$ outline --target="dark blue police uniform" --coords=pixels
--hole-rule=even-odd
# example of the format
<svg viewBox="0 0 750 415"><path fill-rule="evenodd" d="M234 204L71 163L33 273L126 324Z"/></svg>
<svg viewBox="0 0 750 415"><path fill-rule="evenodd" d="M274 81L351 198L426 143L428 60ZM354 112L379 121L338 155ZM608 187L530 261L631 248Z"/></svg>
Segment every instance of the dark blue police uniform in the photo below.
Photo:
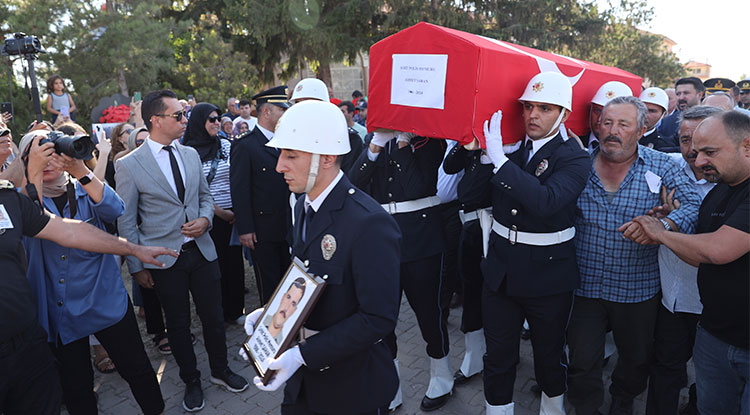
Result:
<svg viewBox="0 0 750 415"><path fill-rule="evenodd" d="M301 343L299 347L305 363L287 382L282 407L282 414L377 414L379 409L384 415L398 385L398 378L390 351L383 339L395 329L400 306L399 272L401 234L396 223L376 201L352 185L344 174L328 195L312 218L304 225L306 231L303 243L302 232L305 198L300 197L295 206L295 223L293 255L303 261L309 272L324 279L327 283L323 293L305 324L306 329L319 332ZM324 255L323 239L328 241L328 254L332 237L336 246L328 260Z"/></svg>
<svg viewBox="0 0 750 415"><path fill-rule="evenodd" d="M259 291L261 304L265 304L270 298L290 263L289 247L287 238L291 225L291 216L289 202L289 190L282 174L276 172L276 165L280 153L278 149L265 146L269 139L257 128L240 136L232 144L230 162L230 184L233 208L236 220L235 225L239 234L255 233L257 238L254 250L250 250L254 267L257 286Z"/></svg>
<svg viewBox="0 0 750 415"><path fill-rule="evenodd" d="M679 147L679 133L680 123L679 121L681 112L676 109L673 113L664 118L657 129L658 133L667 143L673 147Z"/></svg>
<svg viewBox="0 0 750 415"><path fill-rule="evenodd" d="M492 405L504 405L512 401L522 323L525 318L530 324L536 380L548 397L558 396L566 391L566 371L564 351L565 333L573 298L572 292L580 285L573 240L546 246L519 243L513 234L502 237L493 231L490 237L488 254L482 265L485 284L482 303L487 351L484 364L484 387L486 400ZM522 148L508 155L508 159L491 179L493 220L508 228L527 233L547 234L571 228L574 223L577 198L584 188L589 174L591 163L587 152L581 149L575 140L564 141L560 133L538 150L527 164L522 159L527 154Z"/></svg>
<svg viewBox="0 0 750 415"><path fill-rule="evenodd" d="M478 219L473 219L463 222L459 242L458 260L459 274L462 279L464 298L461 326L461 332L466 333L482 329L481 300L483 281L480 265L483 254L482 234ZM457 144L447 155L443 164L444 171L448 174L456 174L463 170L464 174L458 185L457 191L460 208L464 215L470 215L474 212L491 206L491 189L489 184L494 166L490 163L482 164L480 159L482 154L481 150L470 151Z"/></svg>
<svg viewBox="0 0 750 415"><path fill-rule="evenodd" d="M422 335L427 344L427 355L438 360L448 355L449 349L448 333L446 325L447 313L440 305L441 262L444 245L443 229L438 205L414 211L393 214L402 234L400 282L410 304L416 315ZM369 161L367 149L363 152L348 174L351 181L358 187L366 190L379 204L385 204L416 200L436 195L438 170L445 152L445 144L443 140L428 139L423 137L414 137L409 145L399 149L396 137L385 145L375 161ZM394 332L386 339L395 359L397 353L396 336Z"/></svg>

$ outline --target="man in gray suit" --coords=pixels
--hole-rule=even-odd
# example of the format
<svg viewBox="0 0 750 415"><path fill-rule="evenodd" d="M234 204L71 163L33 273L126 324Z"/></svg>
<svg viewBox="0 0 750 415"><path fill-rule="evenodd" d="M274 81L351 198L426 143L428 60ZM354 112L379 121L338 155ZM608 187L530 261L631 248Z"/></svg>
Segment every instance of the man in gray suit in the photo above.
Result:
<svg viewBox="0 0 750 415"><path fill-rule="evenodd" d="M193 148L180 145L177 140L184 133L187 120L177 97L172 91L164 90L150 93L144 98L141 109L144 122L150 133L144 144L116 163L117 190L126 205L125 212L117 221L120 235L135 243L150 246L164 246L180 251L179 258L163 257L168 268L162 269L140 262L136 257L127 257L129 271L140 285L156 290L165 312L170 345L180 370L180 377L186 384L183 406L186 411L193 412L203 408L204 401L189 329L191 320L189 298L191 292L201 322L211 370L211 382L222 386L231 392L241 392L247 388L248 382L228 368L225 330L222 316L220 274L215 247L208 233L213 216L214 205L198 154Z"/></svg>

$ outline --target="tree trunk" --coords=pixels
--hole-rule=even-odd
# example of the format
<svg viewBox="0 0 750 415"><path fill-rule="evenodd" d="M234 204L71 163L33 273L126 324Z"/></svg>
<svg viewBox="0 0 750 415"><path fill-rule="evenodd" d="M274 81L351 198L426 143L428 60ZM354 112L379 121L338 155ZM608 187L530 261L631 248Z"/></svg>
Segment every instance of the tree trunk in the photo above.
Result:
<svg viewBox="0 0 750 415"><path fill-rule="evenodd" d="M320 62L320 63L316 72L316 77L324 82L328 86L333 90L332 78L331 73L330 64L327 60L326 62Z"/></svg>
<svg viewBox="0 0 750 415"><path fill-rule="evenodd" d="M362 91L364 96L368 96L368 85L369 77L367 72L366 69L363 56L361 52L362 51L358 51L358 54L360 62L362 76L363 84L363 91Z"/></svg>
<svg viewBox="0 0 750 415"><path fill-rule="evenodd" d="M120 93L125 96L130 96L128 91L128 87L127 82L125 76L124 70L122 68L118 69L118 84L120 88Z"/></svg>

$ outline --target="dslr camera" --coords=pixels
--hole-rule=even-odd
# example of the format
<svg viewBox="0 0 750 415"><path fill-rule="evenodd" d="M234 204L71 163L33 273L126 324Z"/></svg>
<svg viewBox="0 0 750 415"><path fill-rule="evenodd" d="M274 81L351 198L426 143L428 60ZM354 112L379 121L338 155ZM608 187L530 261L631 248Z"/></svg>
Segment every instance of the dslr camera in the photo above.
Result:
<svg viewBox="0 0 750 415"><path fill-rule="evenodd" d="M95 146L89 135L68 136L59 131L55 131L48 133L47 137L40 139L39 145L49 142L54 143L55 152L59 154L65 154L74 159L87 160L92 159Z"/></svg>
<svg viewBox="0 0 750 415"><path fill-rule="evenodd" d="M42 53L47 53L42 47L41 43L36 36L28 36L22 32L14 33L13 38L6 39L0 52L2 56L19 55L26 55Z"/></svg>

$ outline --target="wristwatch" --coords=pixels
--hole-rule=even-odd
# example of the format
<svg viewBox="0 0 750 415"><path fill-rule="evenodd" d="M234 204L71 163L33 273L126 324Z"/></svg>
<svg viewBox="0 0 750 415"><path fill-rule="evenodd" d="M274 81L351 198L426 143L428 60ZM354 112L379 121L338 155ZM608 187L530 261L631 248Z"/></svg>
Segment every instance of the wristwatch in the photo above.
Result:
<svg viewBox="0 0 750 415"><path fill-rule="evenodd" d="M671 231L672 230L671 227L668 222L664 219L659 219L662 223L664 227L667 231Z"/></svg>
<svg viewBox="0 0 750 415"><path fill-rule="evenodd" d="M89 172L88 174L82 177L77 179L81 185L85 186L86 185L90 183L94 177L94 176L93 172Z"/></svg>

